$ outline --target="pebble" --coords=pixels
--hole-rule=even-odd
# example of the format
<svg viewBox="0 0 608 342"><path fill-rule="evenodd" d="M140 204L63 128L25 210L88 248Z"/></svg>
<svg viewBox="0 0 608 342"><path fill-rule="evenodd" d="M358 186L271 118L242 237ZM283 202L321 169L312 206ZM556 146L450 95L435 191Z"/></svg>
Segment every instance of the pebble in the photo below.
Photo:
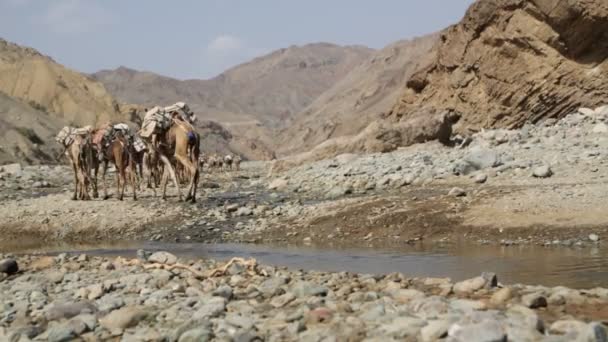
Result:
<svg viewBox="0 0 608 342"><path fill-rule="evenodd" d="M474 179L475 183L482 184L486 182L488 178L489 177L485 174L477 174Z"/></svg>
<svg viewBox="0 0 608 342"><path fill-rule="evenodd" d="M537 178L547 178L552 176L553 174L552 170L549 166L545 165L537 167L533 170L533 176Z"/></svg>
<svg viewBox="0 0 608 342"><path fill-rule="evenodd" d="M448 195L454 197L462 197L466 196L466 192L462 188L454 187L449 191Z"/></svg>
<svg viewBox="0 0 608 342"><path fill-rule="evenodd" d="M590 234L588 237L590 241L594 242L598 242L600 239L600 237L596 234Z"/></svg>

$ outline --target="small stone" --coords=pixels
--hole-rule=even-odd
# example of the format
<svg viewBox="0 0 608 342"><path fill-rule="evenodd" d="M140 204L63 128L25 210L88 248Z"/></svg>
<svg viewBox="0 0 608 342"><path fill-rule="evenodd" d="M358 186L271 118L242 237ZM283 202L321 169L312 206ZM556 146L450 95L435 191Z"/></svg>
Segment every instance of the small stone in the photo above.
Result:
<svg viewBox="0 0 608 342"><path fill-rule="evenodd" d="M547 299L542 295L538 293L530 293L532 294L524 295L522 298L522 304L527 307L533 309L544 307L547 307L548 303L547 304Z"/></svg>
<svg viewBox="0 0 608 342"><path fill-rule="evenodd" d="M287 180L279 178L280 179L276 179L269 183L268 188L270 190L276 190L281 191L286 189L288 185L288 184Z"/></svg>
<svg viewBox="0 0 608 342"><path fill-rule="evenodd" d="M151 255L148 259L149 262L154 263L164 264L171 265L175 264L177 261L177 257L174 255L170 253L162 251L158 252L156 252Z"/></svg>
<svg viewBox="0 0 608 342"><path fill-rule="evenodd" d="M608 342L608 334L605 326L601 323L598 322L594 322L587 325L587 327L583 330L582 334L586 339L586 341L599 342Z"/></svg>
<svg viewBox="0 0 608 342"><path fill-rule="evenodd" d="M490 303L496 306L499 306L505 304L508 300L512 298L513 294L513 290L509 287L505 287L495 292L490 299Z"/></svg>
<svg viewBox="0 0 608 342"><path fill-rule="evenodd" d="M596 234L590 234L588 237L590 241L594 242L598 242L600 239L600 237Z"/></svg>
<svg viewBox="0 0 608 342"><path fill-rule="evenodd" d="M62 282L64 278L65 274L65 272L61 271L52 271L48 273L46 277L51 283L58 284Z"/></svg>
<svg viewBox="0 0 608 342"><path fill-rule="evenodd" d="M306 322L307 325L311 324L326 323L330 321L333 317L333 312L327 308L317 308L313 310L312 310L307 313L305 318Z"/></svg>
<svg viewBox="0 0 608 342"><path fill-rule="evenodd" d="M14 164L9 164L1 166L0 167L0 171L8 174L15 175L19 174L22 172L22 168L20 164L18 163L12 163Z"/></svg>
<svg viewBox="0 0 608 342"><path fill-rule="evenodd" d="M459 294L470 294L483 288L484 288L487 282L482 276L462 281L454 284L453 289L454 293Z"/></svg>
<svg viewBox="0 0 608 342"><path fill-rule="evenodd" d="M486 288L493 288L498 286L498 281L497 276L495 273L491 272L483 272L481 276L482 278L486 280Z"/></svg>
<svg viewBox="0 0 608 342"><path fill-rule="evenodd" d="M296 299L295 295L289 292L286 293L280 296L274 297L270 302L271 305L276 308L281 308L285 306L291 302Z"/></svg>
<svg viewBox="0 0 608 342"><path fill-rule="evenodd" d="M391 295L397 302L402 303L407 303L415 299L425 298L425 294L421 291L413 289L400 289L391 292Z"/></svg>
<svg viewBox="0 0 608 342"><path fill-rule="evenodd" d="M555 322L550 326L549 331L550 333L564 335L570 333L574 333L578 334L587 328L587 324L583 322L578 321L574 320L561 320Z"/></svg>
<svg viewBox="0 0 608 342"><path fill-rule="evenodd" d="M89 287L88 288L89 292L88 295L88 299L91 300L95 300L101 298L104 294L105 292L103 287L102 284L96 284Z"/></svg>
<svg viewBox="0 0 608 342"><path fill-rule="evenodd" d="M485 174L478 174L474 179L475 183L480 184L482 184L486 182L488 178L489 177Z"/></svg>
<svg viewBox="0 0 608 342"><path fill-rule="evenodd" d="M47 340L50 342L63 342L72 341L77 335L70 326L66 324L57 325L49 329L48 334Z"/></svg>
<svg viewBox="0 0 608 342"><path fill-rule="evenodd" d="M548 178L552 176L554 174L553 173L550 167L546 165L544 165L542 166L536 167L533 171L533 177L540 178Z"/></svg>
<svg viewBox="0 0 608 342"><path fill-rule="evenodd" d="M403 339L409 337L415 337L426 324L424 320L414 317L406 317L399 317L395 318L392 322L382 325L380 328L382 332L392 338Z"/></svg>
<svg viewBox="0 0 608 342"><path fill-rule="evenodd" d="M449 191L448 195L454 197L462 197L466 196L466 192L462 188L454 187Z"/></svg>
<svg viewBox="0 0 608 342"><path fill-rule="evenodd" d="M126 307L113 311L99 320L101 326L110 331L119 330L124 330L124 329L136 326L140 321L144 319L147 315L144 311L136 307Z"/></svg>
<svg viewBox="0 0 608 342"><path fill-rule="evenodd" d="M10 275L17 273L19 270L19 268L16 260L12 259L2 259L4 260L0 260L0 273L4 273Z"/></svg>
<svg viewBox="0 0 608 342"><path fill-rule="evenodd" d="M178 342L200 342L211 341L214 335L210 330L203 328L198 328L187 331L180 336Z"/></svg>
<svg viewBox="0 0 608 342"><path fill-rule="evenodd" d="M136 253L137 258L142 261L146 262L152 253L149 252L142 249L138 249Z"/></svg>
<svg viewBox="0 0 608 342"><path fill-rule="evenodd" d="M456 341L469 342L507 342L507 336L500 324L497 322L488 320L480 323L467 325L454 324L449 328L448 335Z"/></svg>
<svg viewBox="0 0 608 342"><path fill-rule="evenodd" d="M193 315L193 319L197 319L212 318L216 317L225 312L226 308L226 299L222 297L213 297L206 301L203 306L198 309Z"/></svg>
<svg viewBox="0 0 608 342"><path fill-rule="evenodd" d="M34 271L39 271L44 269L51 268L55 263L55 259L56 258L47 256L45 257L41 257L36 259L30 263L28 268Z"/></svg>
<svg viewBox="0 0 608 342"><path fill-rule="evenodd" d="M94 313L98 310L92 303L84 301L79 302L71 302L60 304L55 304L50 307L46 312L46 316L49 321L64 319L68 319L84 313Z"/></svg>
<svg viewBox="0 0 608 342"><path fill-rule="evenodd" d="M452 326L450 322L446 320L435 320L433 321L429 321L427 325L422 328L420 332L421 338L423 342L427 342L436 341L447 336L449 327Z"/></svg>
<svg viewBox="0 0 608 342"><path fill-rule="evenodd" d="M327 295L328 291L329 291L327 287L316 285L312 283L308 282L299 282L295 284L292 290L295 296L300 297L298 298L306 297L319 296L323 296Z"/></svg>
<svg viewBox="0 0 608 342"><path fill-rule="evenodd" d="M604 123L598 123L593 127L592 132L595 133L599 134L608 133L608 125L607 125Z"/></svg>
<svg viewBox="0 0 608 342"><path fill-rule="evenodd" d="M213 291L213 295L225 298L226 300L230 300L231 299L233 294L233 290L230 286L226 285L222 285Z"/></svg>

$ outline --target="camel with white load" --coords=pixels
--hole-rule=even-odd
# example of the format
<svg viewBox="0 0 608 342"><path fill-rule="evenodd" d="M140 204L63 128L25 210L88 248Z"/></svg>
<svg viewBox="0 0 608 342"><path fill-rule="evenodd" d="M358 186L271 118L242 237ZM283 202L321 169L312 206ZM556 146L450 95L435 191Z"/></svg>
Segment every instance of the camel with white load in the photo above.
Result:
<svg viewBox="0 0 608 342"><path fill-rule="evenodd" d="M163 169L161 180L162 198L166 200L166 188L169 176L171 177L178 193L178 199L182 201L182 196L179 183L176 176L175 167L178 163L184 170L188 178L188 194L185 199L195 202L198 182L200 176L199 172L200 138L193 125L197 118L184 102L179 102L171 106L163 108L157 106L148 111L145 116L139 135L147 142L149 154L145 159L150 160L157 160L162 163Z"/></svg>

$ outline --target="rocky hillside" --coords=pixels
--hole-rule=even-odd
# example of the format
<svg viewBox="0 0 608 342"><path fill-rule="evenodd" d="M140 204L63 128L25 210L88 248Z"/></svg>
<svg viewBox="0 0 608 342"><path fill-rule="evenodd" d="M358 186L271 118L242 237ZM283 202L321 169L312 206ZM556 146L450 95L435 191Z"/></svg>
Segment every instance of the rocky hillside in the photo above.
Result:
<svg viewBox="0 0 608 342"><path fill-rule="evenodd" d="M301 113L295 116L292 121L281 134L281 141L278 148L281 153L288 154L299 151L306 151L330 138L358 133L381 113L385 113L389 111L397 100L405 85L405 81L417 70L427 66L433 60L429 56L432 52L432 48L438 40L438 34L431 34L423 37L396 42L379 51L375 52L365 61L354 69L332 87L321 95L308 107Z"/></svg>
<svg viewBox="0 0 608 342"><path fill-rule="evenodd" d="M603 0L569 1L537 0L479 0L469 8L461 22L443 31L440 38L427 56L430 60L412 73L392 110L381 116L357 134L328 139L310 151L286 159L278 165L278 169L335 156L342 153L363 153L392 151L401 146L437 139L448 142L447 137L454 132L468 135L483 128L513 128L551 118L560 118L580 107L596 107L604 103L608 95L608 4Z"/></svg>
<svg viewBox="0 0 608 342"><path fill-rule="evenodd" d="M52 116L45 112L33 108L28 104L8 96L0 91L0 133L0 165L10 163L18 162L31 164L41 162L45 163L56 162L55 156L60 152L59 146L53 140L54 135L60 130L63 124L62 120Z"/></svg>
<svg viewBox="0 0 608 342"><path fill-rule="evenodd" d="M608 95L608 3L604 0L564 1L544 0L480 0L471 6L463 20L443 33L434 60L431 65L415 74L408 82L408 87L391 113L395 120L406 120L421 112L444 111L456 112L462 117L455 129L464 133L490 127L517 127L528 121L535 122L548 118L559 118L579 107L595 107L605 101Z"/></svg>
<svg viewBox="0 0 608 342"><path fill-rule="evenodd" d="M113 95L125 102L150 105L171 103L181 100L188 102L203 118L217 121L223 124L246 123L253 125L260 123L265 127L274 128L313 102L316 98L369 56L372 50L364 47L352 46L346 47L323 43L300 46L294 46L274 52L233 68L210 80L190 80L182 81L147 72L141 72L122 67L114 70L100 71L92 76L102 82Z"/></svg>
<svg viewBox="0 0 608 342"><path fill-rule="evenodd" d="M0 39L0 90L10 96L23 100L36 108L49 113L50 117L60 119L75 125L82 125L93 124L100 121L123 119L118 104L107 92L102 84L84 75L64 67L33 49L20 46Z"/></svg>

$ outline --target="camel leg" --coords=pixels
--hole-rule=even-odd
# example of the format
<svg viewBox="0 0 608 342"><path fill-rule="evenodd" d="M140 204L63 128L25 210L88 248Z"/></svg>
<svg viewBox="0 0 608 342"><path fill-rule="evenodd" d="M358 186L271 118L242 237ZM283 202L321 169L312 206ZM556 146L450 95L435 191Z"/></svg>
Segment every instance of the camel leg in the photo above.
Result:
<svg viewBox="0 0 608 342"><path fill-rule="evenodd" d="M195 165L187 158L183 156L176 155L175 157L182 166L185 174L188 174L189 178L188 190L188 194L185 201L192 200L193 196L194 181L196 176L197 169Z"/></svg>
<svg viewBox="0 0 608 342"><path fill-rule="evenodd" d="M88 201L90 198L88 191L89 182L89 178L87 177L87 173L83 170L81 170L81 184L82 200Z"/></svg>
<svg viewBox="0 0 608 342"><path fill-rule="evenodd" d="M117 171L118 171L116 176L117 182L117 192L119 195L119 200L122 201L124 197L125 188L126 184L125 170L123 166L124 165L116 165Z"/></svg>
<svg viewBox="0 0 608 342"><path fill-rule="evenodd" d="M136 190L140 190L139 189L137 184L139 184L137 174L137 170L136 172L137 165L134 165L132 161L130 164L131 170L131 176L130 178L133 190L133 200L136 201L137 199L137 197Z"/></svg>
<svg viewBox="0 0 608 342"><path fill-rule="evenodd" d="M78 172L75 164L72 161L72 165L74 174L74 192L72 198L72 200L77 200L78 196L79 181Z"/></svg>
<svg viewBox="0 0 608 342"><path fill-rule="evenodd" d="M99 197L98 188L98 181L97 183L99 166L98 162L95 162L93 169L92 183L93 187L93 198L97 198Z"/></svg>
<svg viewBox="0 0 608 342"><path fill-rule="evenodd" d="M178 197L179 201L183 201L183 197L181 192L179 183L176 176L175 172L169 160L166 156L162 155L159 156L159 157L163 163L165 169L163 173L164 175L164 172L168 172L172 179L174 183L178 193ZM165 189L162 191L165 192L166 190L166 183L165 185Z"/></svg>
<svg viewBox="0 0 608 342"><path fill-rule="evenodd" d="M103 162L102 171L102 180L104 195L104 200L107 200L109 197L107 190L107 186L105 177L106 177L107 170L108 166L108 162L104 160Z"/></svg>
<svg viewBox="0 0 608 342"><path fill-rule="evenodd" d="M166 200L166 191L168 180L168 170L166 169L164 169L162 174L160 188L161 188L162 196L161 195L162 200Z"/></svg>

